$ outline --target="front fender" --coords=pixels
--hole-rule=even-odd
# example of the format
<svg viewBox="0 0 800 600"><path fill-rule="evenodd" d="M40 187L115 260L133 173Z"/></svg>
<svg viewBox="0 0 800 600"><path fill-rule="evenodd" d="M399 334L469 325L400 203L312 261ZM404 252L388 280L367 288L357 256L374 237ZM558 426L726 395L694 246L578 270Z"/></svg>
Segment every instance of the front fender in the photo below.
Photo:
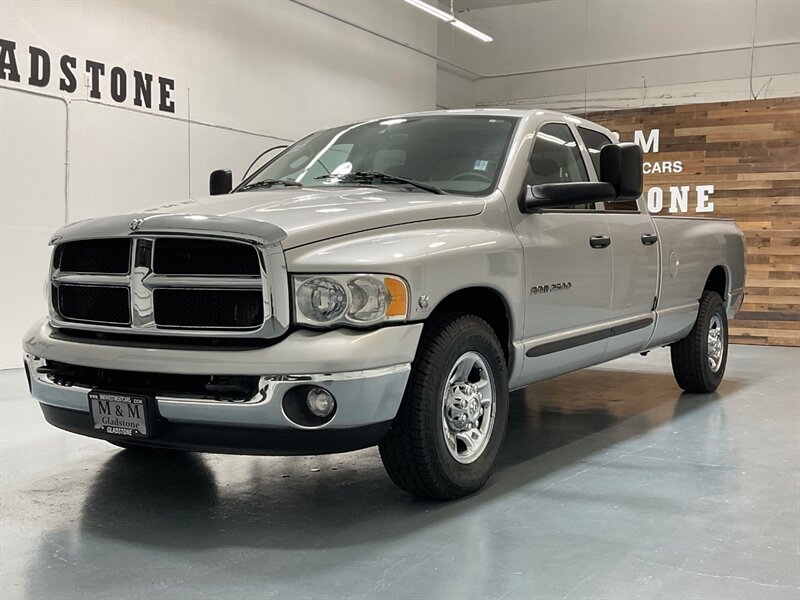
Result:
<svg viewBox="0 0 800 600"><path fill-rule="evenodd" d="M523 257L519 240L509 229L487 228L481 220L453 219L446 222L413 224L342 237L287 251L286 256L289 273L346 273L369 272L399 275L410 284L410 321L424 320L443 298L456 291L471 287L491 288L501 294L510 309L512 339L519 339L522 334L522 311L520 299L525 297L525 283Z"/></svg>

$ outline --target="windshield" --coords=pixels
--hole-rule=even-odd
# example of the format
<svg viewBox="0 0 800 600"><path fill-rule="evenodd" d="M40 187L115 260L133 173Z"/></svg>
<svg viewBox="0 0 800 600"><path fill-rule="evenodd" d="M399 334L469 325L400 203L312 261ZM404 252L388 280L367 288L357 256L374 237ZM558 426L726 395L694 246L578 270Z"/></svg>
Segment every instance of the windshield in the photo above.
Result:
<svg viewBox="0 0 800 600"><path fill-rule="evenodd" d="M465 115L437 115L380 120L340 127L315 133L299 141L270 162L240 189L278 182L295 182L307 186L391 185L419 192L420 188L460 194L483 195L495 188L517 119L508 117ZM419 182L422 186L414 186L412 182Z"/></svg>

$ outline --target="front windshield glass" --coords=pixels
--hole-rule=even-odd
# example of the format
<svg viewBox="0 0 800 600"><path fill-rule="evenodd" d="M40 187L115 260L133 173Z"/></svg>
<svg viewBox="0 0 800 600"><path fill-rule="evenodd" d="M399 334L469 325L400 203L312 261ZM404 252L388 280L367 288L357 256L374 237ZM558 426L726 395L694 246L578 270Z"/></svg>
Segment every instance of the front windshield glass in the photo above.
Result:
<svg viewBox="0 0 800 600"><path fill-rule="evenodd" d="M419 182L427 189L459 194L483 195L495 188L517 119L512 117L465 115L437 115L389 119L351 125L318 132L297 142L250 179L242 189L270 182L296 182L308 186L391 185L414 191L420 190L393 177Z"/></svg>

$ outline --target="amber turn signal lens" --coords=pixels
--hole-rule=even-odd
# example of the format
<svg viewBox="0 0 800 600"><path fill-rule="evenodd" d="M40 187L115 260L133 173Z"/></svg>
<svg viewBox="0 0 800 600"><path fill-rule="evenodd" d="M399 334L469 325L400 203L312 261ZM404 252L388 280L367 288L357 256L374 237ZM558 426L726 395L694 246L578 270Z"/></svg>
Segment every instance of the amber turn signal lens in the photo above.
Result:
<svg viewBox="0 0 800 600"><path fill-rule="evenodd" d="M397 278L384 277L384 284L391 297L385 312L387 317L406 317L408 308L408 297L405 284Z"/></svg>

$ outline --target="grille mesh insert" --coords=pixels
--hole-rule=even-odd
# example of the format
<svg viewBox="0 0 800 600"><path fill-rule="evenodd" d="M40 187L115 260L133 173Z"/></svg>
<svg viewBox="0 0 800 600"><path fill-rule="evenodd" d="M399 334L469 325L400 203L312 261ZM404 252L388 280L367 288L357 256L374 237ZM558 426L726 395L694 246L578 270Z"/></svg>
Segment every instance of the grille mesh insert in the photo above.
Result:
<svg viewBox="0 0 800 600"><path fill-rule="evenodd" d="M129 272L130 264L131 240L122 238L116 239L99 239L68 242L59 245L55 254L54 267L65 272L111 274L125 274Z"/></svg>
<svg viewBox="0 0 800 600"><path fill-rule="evenodd" d="M153 271L158 274L171 275L235 275L258 276L260 272L257 253L253 247L247 244L217 240L186 238L162 238L155 241Z"/></svg>
<svg viewBox="0 0 800 600"><path fill-rule="evenodd" d="M154 294L154 311L156 324L161 327L242 328L254 328L262 325L264 317L261 290L179 289L155 289Z"/></svg>
<svg viewBox="0 0 800 600"><path fill-rule="evenodd" d="M59 313L64 319L73 321L110 324L117 325L126 325L130 323L130 313L129 290L123 287L90 286L80 285L64 284L59 286L53 291L57 301L56 305Z"/></svg>

